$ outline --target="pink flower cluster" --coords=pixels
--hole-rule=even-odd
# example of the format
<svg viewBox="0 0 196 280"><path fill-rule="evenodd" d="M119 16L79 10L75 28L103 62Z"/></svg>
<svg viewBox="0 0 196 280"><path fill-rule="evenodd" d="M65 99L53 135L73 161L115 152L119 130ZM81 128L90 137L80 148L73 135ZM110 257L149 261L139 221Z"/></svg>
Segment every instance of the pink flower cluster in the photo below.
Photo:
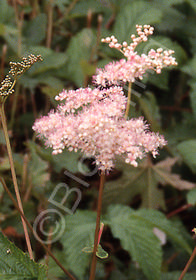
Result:
<svg viewBox="0 0 196 280"><path fill-rule="evenodd" d="M69 151L80 151L90 156L94 156L99 169L103 171L109 170L114 167L115 156L121 156L128 163L134 166L138 164L137 160L142 158L149 152L156 156L158 148L167 144L164 138L157 133L151 132L148 126L142 117L128 120L124 116L127 103L127 98L124 94L122 87L118 86L118 80L124 81L133 81L134 78L139 77L144 74L144 69L149 69L149 65L153 65L150 59L154 58L158 66L164 61L165 65L171 65L167 61L166 57L170 57L170 52L162 58L160 63L158 58L161 51L151 51L147 58L143 56L139 56L123 44L123 51L127 53L128 60L123 60L107 65L104 70L99 70L97 76L94 77L94 81L100 85L105 85L104 81L111 83L117 84L108 88L100 87L92 89L88 87L75 90L65 90L56 97L59 102L56 112L52 111L46 116L36 120L34 124L33 129L38 133L41 138L44 138L46 146L53 148L53 154L61 153L66 146ZM152 32L152 28L145 26L144 31L140 30L139 39L133 37L133 41L134 47L141 40L145 41L147 34ZM113 37L112 42L117 44ZM120 49L122 47L114 45Z"/></svg>
<svg viewBox="0 0 196 280"><path fill-rule="evenodd" d="M110 47L119 50L127 58L107 64L103 69L97 69L96 75L93 78L93 82L98 85L106 86L108 84L118 85L119 83L134 82L136 78L142 79L147 70L152 70L159 74L161 73L162 68L177 65L175 58L171 56L174 52L173 50L169 50L163 51L162 47L156 50L152 49L146 54L139 55L135 50L136 46L143 41L147 41L149 35L153 34L153 27L145 24L143 28L140 24L136 26L138 37L132 34L131 38L133 42L129 46L127 42L123 42L122 44L118 43L118 40L113 36L102 39L102 42L108 43Z"/></svg>

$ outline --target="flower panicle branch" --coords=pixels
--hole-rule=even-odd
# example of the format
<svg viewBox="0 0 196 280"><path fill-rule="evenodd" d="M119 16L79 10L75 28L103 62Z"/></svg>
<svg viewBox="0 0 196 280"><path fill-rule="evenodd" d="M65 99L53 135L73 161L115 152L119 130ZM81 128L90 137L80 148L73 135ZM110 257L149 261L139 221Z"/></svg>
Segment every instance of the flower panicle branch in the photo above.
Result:
<svg viewBox="0 0 196 280"><path fill-rule="evenodd" d="M53 148L53 154L61 153L65 147L70 151L80 151L84 153L95 157L95 161L101 171L106 171L110 170L114 167L116 156L121 156L125 162L134 166L138 166L138 159L142 159L150 151L154 157L158 154L158 149L167 144L163 136L156 133L151 132L143 117L128 120L124 117L128 101L119 82L133 82L135 78L141 78L147 69L154 69L158 74L163 67L172 65L176 65L175 59L171 55L174 51L163 51L161 48L156 51L150 50L147 56L144 54L140 56L135 52L135 48L141 41L147 41L147 37L153 33L153 27L146 25L136 25L138 36L132 35L131 37L133 42L129 45L125 42L121 45L114 36L109 37L101 41L109 43L109 46L118 49L124 54L126 58L106 65L104 69L98 69L97 74L93 77L93 81L98 87L91 89L90 87L73 90L65 90L55 97L60 104L57 108L56 112L52 111L47 115L35 121L33 128L45 142L46 146Z"/></svg>
<svg viewBox="0 0 196 280"><path fill-rule="evenodd" d="M108 43L110 48L115 48L123 54L125 58L118 61L114 61L108 64L102 69L98 68L95 76L93 76L93 80L94 84L99 85L105 86L110 85L117 85L128 82L133 83L136 78L142 79L147 70L150 70L160 74L163 68L170 66L176 66L177 64L176 59L171 55L175 52L172 50L164 50L161 48L156 49L158 50L150 49L147 54L143 54L139 55L135 49L140 43L148 40L148 36L153 34L154 28L149 25L136 25L136 28L138 36L134 35L135 34L131 35L132 42L129 46L127 42L119 43L115 36L107 37L102 39L102 42Z"/></svg>

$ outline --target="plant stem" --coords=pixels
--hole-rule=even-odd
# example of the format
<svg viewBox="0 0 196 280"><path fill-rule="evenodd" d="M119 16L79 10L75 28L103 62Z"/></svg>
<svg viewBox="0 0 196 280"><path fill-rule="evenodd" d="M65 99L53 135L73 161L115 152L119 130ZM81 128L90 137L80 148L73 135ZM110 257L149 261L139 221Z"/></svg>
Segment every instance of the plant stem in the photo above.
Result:
<svg viewBox="0 0 196 280"><path fill-rule="evenodd" d="M100 178L99 194L98 197L97 212L96 225L94 241L94 245L92 259L90 274L90 276L89 280L93 280L95 279L96 265L97 260L96 255L98 245L98 241L100 228L100 220L102 205L102 199L104 186L105 176L104 172L102 172Z"/></svg>
<svg viewBox="0 0 196 280"><path fill-rule="evenodd" d="M5 183L4 181L0 176L0 180L3 186L5 191L6 191L13 203L16 208L26 223L26 224L32 233L34 233L33 227L31 225L26 218L23 213L18 206L17 202L16 202L8 188ZM63 266L53 254L47 246L39 240L38 242L40 243L45 250L53 259L56 263L68 277L72 280L76 280Z"/></svg>
<svg viewBox="0 0 196 280"><path fill-rule="evenodd" d="M47 33L46 43L46 47L49 48L51 47L52 37L53 20L53 8L52 3L53 5L53 0L50 0L48 4L47 10L48 9L47 13L48 15L47 14L48 18Z"/></svg>
<svg viewBox="0 0 196 280"><path fill-rule="evenodd" d="M6 143L7 149L10 165L11 172L14 186L15 191L18 204L19 208L24 215L24 213L23 208L20 196L20 194L17 181L16 174L14 166L14 162L13 160L11 147L8 133L6 119L4 108L4 104L1 104L0 107L0 113L3 130ZM25 221L22 216L21 216L24 232L28 250L29 254L31 259L33 259L33 254L32 250L29 236L27 228Z"/></svg>
<svg viewBox="0 0 196 280"><path fill-rule="evenodd" d="M185 275L193 260L196 255L196 247L195 247L190 258L181 274L178 280L182 280L183 279Z"/></svg>
<svg viewBox="0 0 196 280"><path fill-rule="evenodd" d="M129 82L128 89L128 97L126 109L125 114L125 118L127 119L129 112L130 105L131 99L131 86L132 84L133 83Z"/></svg>

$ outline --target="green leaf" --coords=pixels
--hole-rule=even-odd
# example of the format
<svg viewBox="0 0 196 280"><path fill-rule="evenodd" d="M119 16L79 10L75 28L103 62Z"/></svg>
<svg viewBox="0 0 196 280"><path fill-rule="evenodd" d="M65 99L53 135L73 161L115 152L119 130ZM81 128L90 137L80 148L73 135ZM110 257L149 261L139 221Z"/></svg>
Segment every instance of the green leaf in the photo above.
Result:
<svg viewBox="0 0 196 280"><path fill-rule="evenodd" d="M160 121L161 117L160 116L158 104L154 94L150 92L146 92L145 95L140 98L138 98L138 102L140 106L140 108L146 118L151 125L152 130L155 131L160 131Z"/></svg>
<svg viewBox="0 0 196 280"><path fill-rule="evenodd" d="M196 82L195 78L194 78L189 81L190 88L191 86L189 94L191 103L190 103L192 108L195 119L196 119Z"/></svg>
<svg viewBox="0 0 196 280"><path fill-rule="evenodd" d="M10 24L10 20L14 19L14 11L13 7L10 6L12 5L8 5L8 1L6 0L1 0L0 3L0 22L3 23L7 23L9 22Z"/></svg>
<svg viewBox="0 0 196 280"><path fill-rule="evenodd" d="M194 140L188 140L181 143L177 145L177 149L181 155L184 161L189 167L192 171L194 173L196 173L196 140L192 139Z"/></svg>
<svg viewBox="0 0 196 280"><path fill-rule="evenodd" d="M92 13L98 13L105 12L107 8L101 4L106 0L86 0L84 1L78 1L77 3L72 10L70 14L70 17L74 18L86 16L88 14L89 10L90 9Z"/></svg>
<svg viewBox="0 0 196 280"><path fill-rule="evenodd" d="M191 190L187 193L186 198L187 196L187 202L188 204L192 204L193 206L196 205L196 188L195 188Z"/></svg>
<svg viewBox="0 0 196 280"><path fill-rule="evenodd" d="M42 13L41 13L38 15L32 20L28 22L27 23L24 29L24 33L27 45L36 45L40 43L45 39L47 23L47 18L46 14Z"/></svg>
<svg viewBox="0 0 196 280"><path fill-rule="evenodd" d="M125 41L130 42L130 35L136 33L135 27L137 23L138 24L144 25L145 24L152 24L160 22L160 21L162 17L162 13L160 9L155 8L150 5L146 1L142 1L141 0L137 1L134 1L128 5L124 5L117 16L116 21L114 27L114 31L115 35L119 41L120 42L121 42Z"/></svg>
<svg viewBox="0 0 196 280"><path fill-rule="evenodd" d="M75 274L80 280L83 280L86 271L89 266L90 255L82 251L86 247L91 247L94 242L94 233L95 229L96 213L88 211L81 211L77 210L75 214L71 216L66 216L65 220L66 226L66 233L62 236L61 241L64 247L64 252L67 263L69 267Z"/></svg>
<svg viewBox="0 0 196 280"><path fill-rule="evenodd" d="M91 29L84 29L72 38L69 45L66 53L68 57L66 77L72 80L78 87L82 87L84 81L85 75L89 70L91 74L92 72L91 66L87 72L86 66L84 70L84 65L88 65L89 66L88 64L91 58L91 55L93 48L96 44L96 38L94 34Z"/></svg>
<svg viewBox="0 0 196 280"><path fill-rule="evenodd" d="M65 53L61 53L51 52L51 53L44 57L43 56L43 61L40 63L35 64L33 68L29 71L29 75L32 76L34 76L42 73L52 69L56 69L64 65L67 60L67 56Z"/></svg>
<svg viewBox="0 0 196 280"><path fill-rule="evenodd" d="M178 280L182 272L178 271L174 271L176 272L172 271L174 272L162 273L161 278L161 280ZM196 273L186 273L184 277L183 276L183 280L195 280L196 278Z"/></svg>
<svg viewBox="0 0 196 280"><path fill-rule="evenodd" d="M123 248L129 252L134 261L138 262L142 270L149 280L156 280L160 279L161 271L162 255L162 251L159 239L154 235L153 230L153 226L149 222L138 215L135 215L135 211L131 210L128 206L117 205L115 206L110 206L107 213L107 223L110 225L112 233L115 238L119 238L121 242Z"/></svg>
<svg viewBox="0 0 196 280"><path fill-rule="evenodd" d="M149 207L154 208L160 208L165 209L164 195L163 190L159 189L158 186L159 183L154 173L152 166L150 167L146 161L145 161L136 168L127 164L123 163L118 163L117 168L122 171L122 175L114 181L110 181L105 183L105 187L103 199L103 206L105 207L110 204L115 203L121 203L126 204L131 202L133 198L137 195L141 195L142 202L143 203L139 206L147 208Z"/></svg>
<svg viewBox="0 0 196 280"><path fill-rule="evenodd" d="M196 76L196 56L195 54L193 58L188 60L187 64L182 67L181 70L190 75L190 76L195 78Z"/></svg>
<svg viewBox="0 0 196 280"><path fill-rule="evenodd" d="M7 279L14 280L43 280L47 279L46 272L46 268L43 266L35 263L34 261L30 260L29 255L25 254L12 243L1 233L0 234L0 276L1 280L9 280Z"/></svg>
<svg viewBox="0 0 196 280"><path fill-rule="evenodd" d="M50 178L50 174L47 171L49 166L47 162L40 158L41 157L37 154L35 149L33 145L32 146L30 142L28 144L29 149L30 147L31 154L31 158L28 164L28 175L29 183L30 183L39 190L44 187L46 183L49 179Z"/></svg>
<svg viewBox="0 0 196 280"><path fill-rule="evenodd" d="M167 237L175 243L179 247L183 249L191 255L192 249L188 243L186 241L183 235L184 234L180 232L180 228L174 226L174 223L166 218L163 213L160 212L156 210L150 209L141 209L137 211L136 210L134 214L139 216L145 220L143 221L147 221L152 225L150 226L155 227L161 230L166 233Z"/></svg>

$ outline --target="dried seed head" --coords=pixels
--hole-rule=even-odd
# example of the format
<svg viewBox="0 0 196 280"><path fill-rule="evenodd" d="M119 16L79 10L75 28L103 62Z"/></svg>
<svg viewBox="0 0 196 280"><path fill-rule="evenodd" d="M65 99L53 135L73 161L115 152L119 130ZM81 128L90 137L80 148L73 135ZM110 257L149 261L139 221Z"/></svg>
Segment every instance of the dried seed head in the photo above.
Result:
<svg viewBox="0 0 196 280"><path fill-rule="evenodd" d="M28 58L23 57L21 61L22 62L10 62L10 70L8 74L10 74L13 78L13 79L8 75L6 75L5 79L1 82L0 89L0 104L3 104L8 96L14 93L14 86L18 77L20 76L27 70L36 62L38 61L42 61L41 55L38 55L36 56L32 54L27 57Z"/></svg>
<svg viewBox="0 0 196 280"><path fill-rule="evenodd" d="M40 60L40 61L42 60L41 55L36 56L32 54L27 57L28 58L23 57L21 62L10 62L10 69L9 74L13 76L13 78L17 78L16 77L21 75L27 70L36 62Z"/></svg>

